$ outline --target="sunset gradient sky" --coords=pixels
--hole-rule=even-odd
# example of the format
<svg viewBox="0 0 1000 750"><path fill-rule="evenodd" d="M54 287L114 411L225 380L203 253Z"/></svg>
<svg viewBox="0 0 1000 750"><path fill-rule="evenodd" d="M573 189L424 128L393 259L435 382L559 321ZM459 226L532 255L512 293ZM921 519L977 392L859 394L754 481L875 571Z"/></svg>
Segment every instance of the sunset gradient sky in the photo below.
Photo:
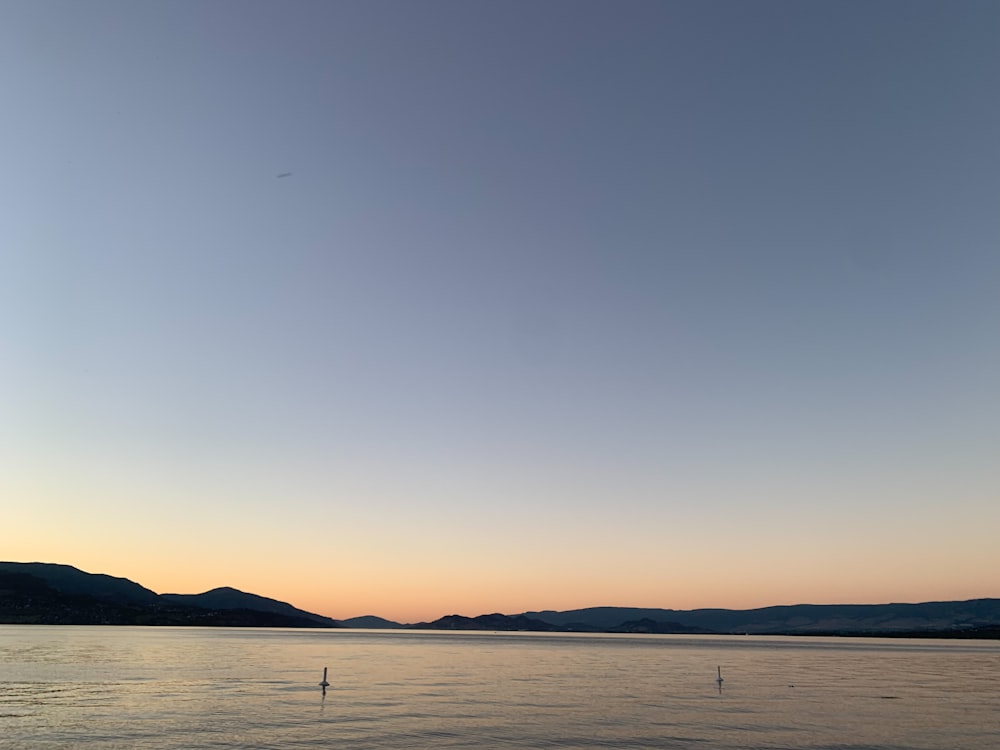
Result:
<svg viewBox="0 0 1000 750"><path fill-rule="evenodd" d="M158 592L195 593L226 584L340 619L370 613L408 622L442 616L610 605L691 608L1000 597L1000 3L967 1L671 2L506 1L194 2L7 0L0 8L0 516L0 560L60 562L132 579Z"/></svg>

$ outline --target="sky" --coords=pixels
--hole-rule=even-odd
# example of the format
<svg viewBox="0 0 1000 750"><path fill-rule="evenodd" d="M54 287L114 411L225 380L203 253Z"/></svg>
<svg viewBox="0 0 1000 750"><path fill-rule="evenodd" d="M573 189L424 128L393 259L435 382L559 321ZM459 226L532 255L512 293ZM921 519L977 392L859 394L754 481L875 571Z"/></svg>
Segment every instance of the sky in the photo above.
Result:
<svg viewBox="0 0 1000 750"><path fill-rule="evenodd" d="M1000 4L991 1L648 2L429 0L175 2L8 0L0 6L0 517L0 560L56 562L131 579L160 593L194 593L229 585L339 619L371 613L406 623L446 616L610 605L676 608L944 600L1000 596L1000 193Z"/></svg>

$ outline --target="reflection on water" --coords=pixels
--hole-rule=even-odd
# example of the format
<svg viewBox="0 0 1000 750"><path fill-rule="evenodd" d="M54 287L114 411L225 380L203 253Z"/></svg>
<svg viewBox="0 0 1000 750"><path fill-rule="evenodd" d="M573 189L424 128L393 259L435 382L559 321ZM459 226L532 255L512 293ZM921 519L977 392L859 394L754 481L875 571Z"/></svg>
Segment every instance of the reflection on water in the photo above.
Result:
<svg viewBox="0 0 1000 750"><path fill-rule="evenodd" d="M993 678L1000 672L1000 644L992 642L516 634L95 627L0 626L0 748L140 747L157 749L278 747L397 748L427 747L696 748L957 750L1000 747L1000 692ZM325 693L318 685L327 666L330 686ZM724 678L721 692L716 678L720 664Z"/></svg>

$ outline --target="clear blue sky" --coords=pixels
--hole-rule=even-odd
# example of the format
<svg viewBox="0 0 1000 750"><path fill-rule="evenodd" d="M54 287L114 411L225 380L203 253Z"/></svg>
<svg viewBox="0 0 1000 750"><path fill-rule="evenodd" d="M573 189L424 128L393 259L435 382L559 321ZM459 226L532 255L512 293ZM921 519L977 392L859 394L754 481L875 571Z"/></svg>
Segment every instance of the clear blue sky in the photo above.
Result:
<svg viewBox="0 0 1000 750"><path fill-rule="evenodd" d="M340 618L371 612L400 619L606 604L678 607L999 596L1000 459L1000 5L994 2L64 2L7 0L0 9L0 96L4 150L0 205L0 546L6 559L53 561L132 578L162 593L233 585Z"/></svg>

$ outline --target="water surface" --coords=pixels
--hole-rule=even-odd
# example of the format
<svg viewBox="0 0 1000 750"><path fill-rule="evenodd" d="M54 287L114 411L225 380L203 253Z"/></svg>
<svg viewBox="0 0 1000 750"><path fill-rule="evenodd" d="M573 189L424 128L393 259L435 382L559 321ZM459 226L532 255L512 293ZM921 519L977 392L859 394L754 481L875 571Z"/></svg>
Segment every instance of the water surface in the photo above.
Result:
<svg viewBox="0 0 1000 750"><path fill-rule="evenodd" d="M980 641L613 635L187 628L0 626L0 748L146 748L153 750L200 748L610 748L697 748L707 750L977 750L1000 747L1000 642ZM324 695L318 685L327 666L331 685ZM718 665L725 679L721 691L715 680Z"/></svg>

